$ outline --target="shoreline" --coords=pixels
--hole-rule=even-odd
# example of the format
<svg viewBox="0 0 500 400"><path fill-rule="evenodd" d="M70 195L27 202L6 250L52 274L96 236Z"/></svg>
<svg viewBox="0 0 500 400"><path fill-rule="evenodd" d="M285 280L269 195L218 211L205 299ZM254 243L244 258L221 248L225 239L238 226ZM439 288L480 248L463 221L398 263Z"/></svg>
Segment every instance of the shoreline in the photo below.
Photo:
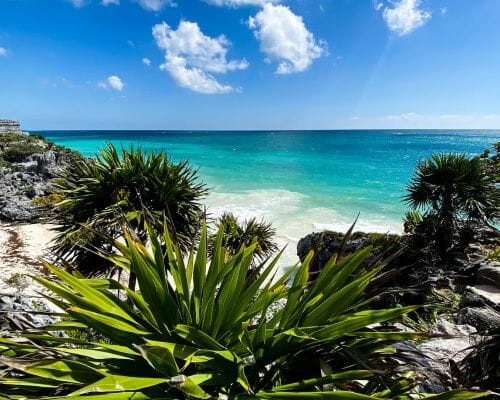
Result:
<svg viewBox="0 0 500 400"><path fill-rule="evenodd" d="M257 191L247 191L239 193L211 193L205 201L210 218L216 219L226 211L232 212L240 219L255 217L271 223L276 230L276 239L279 249L285 249L277 265L279 271L283 273L299 261L297 254L297 244L300 239L311 233L332 230L339 232L344 232L348 230L352 223L347 217L340 217L332 210L326 209L312 208L307 212L301 212L300 207L291 205L280 206L281 212L276 211L273 207L282 203L283 197L276 193L275 203L247 202ZM42 288L27 275L43 273L43 269L40 260L49 257L48 245L57 233L53 229L58 225L45 223L5 222L0 222L0 264L2 268L0 278L0 294L13 294L17 292L28 295L35 295ZM360 216L355 231L402 234L401 230L397 231L388 227L373 224ZM329 222L328 217L336 218Z"/></svg>
<svg viewBox="0 0 500 400"><path fill-rule="evenodd" d="M217 219L225 212L231 212L240 220L253 218L262 219L271 224L276 230L276 239L279 249L286 247L277 265L282 273L299 261L297 254L297 245L300 239L314 232L321 232L327 230L344 233L348 230L356 219L357 213L347 216L331 208L321 207L308 207L304 205L305 196L301 194L279 189L271 190L248 190L228 193L222 192L211 192L204 201L210 218ZM354 230L369 233L403 234L403 216L398 220L384 219L384 215L375 220L360 214Z"/></svg>

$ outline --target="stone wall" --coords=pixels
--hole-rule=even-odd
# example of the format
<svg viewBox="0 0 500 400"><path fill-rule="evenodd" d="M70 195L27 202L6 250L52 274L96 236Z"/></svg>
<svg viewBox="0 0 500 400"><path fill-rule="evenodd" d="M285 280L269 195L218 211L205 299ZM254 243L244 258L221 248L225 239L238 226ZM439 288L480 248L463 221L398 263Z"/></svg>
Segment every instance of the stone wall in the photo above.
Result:
<svg viewBox="0 0 500 400"><path fill-rule="evenodd" d="M19 122L17 121L12 120L0 119L0 134L5 133L21 133L20 126Z"/></svg>

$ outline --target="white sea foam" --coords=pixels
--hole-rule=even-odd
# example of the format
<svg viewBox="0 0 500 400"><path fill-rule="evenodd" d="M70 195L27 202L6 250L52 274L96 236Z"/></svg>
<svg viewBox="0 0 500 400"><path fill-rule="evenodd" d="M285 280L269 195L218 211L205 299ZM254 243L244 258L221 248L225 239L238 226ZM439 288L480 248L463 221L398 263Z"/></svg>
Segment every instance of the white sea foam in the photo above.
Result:
<svg viewBox="0 0 500 400"><path fill-rule="evenodd" d="M213 192L209 195L206 203L208 212L212 217L216 218L228 211L242 219L246 219L254 217L263 219L273 224L277 231L277 241L280 247L287 246L279 265L281 269L291 266L297 262L296 245L301 238L312 232L317 232L325 230L332 230L345 232L349 228L356 217L356 211L343 212L324 207L314 207L309 204L310 197L300 193L278 189L265 190L242 191L229 193ZM387 232L396 233L401 232L401 222L390 220L380 215L361 215L356 226L356 230L375 232Z"/></svg>

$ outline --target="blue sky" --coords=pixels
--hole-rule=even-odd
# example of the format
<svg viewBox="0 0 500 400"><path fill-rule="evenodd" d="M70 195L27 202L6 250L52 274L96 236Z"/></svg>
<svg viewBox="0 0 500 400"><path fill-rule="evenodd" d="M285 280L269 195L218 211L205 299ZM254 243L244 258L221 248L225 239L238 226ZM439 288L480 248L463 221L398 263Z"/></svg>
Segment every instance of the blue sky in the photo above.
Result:
<svg viewBox="0 0 500 400"><path fill-rule="evenodd" d="M333 129L356 128L500 128L500 0L174 0L91 0L0 0L0 118L18 118L25 129Z"/></svg>

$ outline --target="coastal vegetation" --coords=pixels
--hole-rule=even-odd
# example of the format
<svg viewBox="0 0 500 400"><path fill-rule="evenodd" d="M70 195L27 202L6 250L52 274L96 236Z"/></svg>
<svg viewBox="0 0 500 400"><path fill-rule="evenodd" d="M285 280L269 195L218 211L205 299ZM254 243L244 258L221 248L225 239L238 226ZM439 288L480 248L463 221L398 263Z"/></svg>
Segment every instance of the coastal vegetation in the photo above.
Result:
<svg viewBox="0 0 500 400"><path fill-rule="evenodd" d="M278 276L276 266L280 257L272 225L256 219L240 221L229 212L216 221L208 221L201 203L208 191L188 162L173 163L166 154L106 146L95 159L72 158L51 179L51 190L31 198L30 206L55 208L61 229L52 249L54 261L43 263L48 275L32 277L47 289L43 296L61 310L47 325L26 325L12 317L10 331L3 331L0 340L0 398L57 399L67 398L120 399L394 399L433 398L437 400L463 400L491 396L485 389L498 391L498 326L490 326L479 333L486 336L460 364L454 365L456 375L449 379L434 375L415 346L430 338L428 328L445 309L442 299L447 296L456 308L468 301L465 286L479 275L477 265L470 261L478 255L494 262L498 249L498 143L495 152L471 158L461 155L436 155L418 165L405 198L412 208L405 219L405 236L354 232L354 225L347 233L325 232L309 235L298 244L301 263ZM37 137L43 160L48 147ZM30 162L30 155L22 155L20 164ZM129 275L127 285L120 277Z"/></svg>
<svg viewBox="0 0 500 400"><path fill-rule="evenodd" d="M255 273L258 273L262 263L271 257L279 250L275 240L276 232L272 225L262 220L258 221L255 217L241 222L231 213L226 212L217 221L219 227L223 228L222 246L225 250L225 258L230 258L235 256L242 247L248 247L255 241L256 245L253 254L253 258L252 265ZM211 255L213 252L213 247L216 241L217 234L215 233L209 237L209 250Z"/></svg>
<svg viewBox="0 0 500 400"><path fill-rule="evenodd" d="M494 223L499 215L499 190L496 186L495 178L487 173L484 160L479 157L468 158L463 154L435 154L430 158L418 164L416 171L408 188L405 200L413 210L407 215L406 226L414 235L424 236L425 241L442 259L451 254L457 246L462 246L470 241L470 237L476 227L485 224ZM417 211L424 211L421 215Z"/></svg>
<svg viewBox="0 0 500 400"><path fill-rule="evenodd" d="M175 236L180 248L184 251L191 246L196 238L200 223L200 218L203 211L201 202L207 191L206 187L197 181L196 172L186 162L174 163L162 152L145 153L142 149L123 149L119 152L111 143L94 158L77 162L61 175L55 185L63 200L56 205L64 220L52 250L58 259L87 276L100 275L113 271L112 265L100 257L98 253L112 251L114 241L120 236L123 224L129 225L140 238L145 238L145 223L156 228L160 227L165 219L170 230Z"/></svg>
<svg viewBox="0 0 500 400"><path fill-rule="evenodd" d="M149 250L127 230L123 231L126 243L117 243L120 253L109 258L117 267L128 269L136 274L139 288L136 292L111 279L88 279L48 264L44 265L59 279L34 278L54 293L47 298L66 312L64 319L41 329L10 338L3 338L0 344L2 371L0 390L5 396L56 399L67 396L84 399L222 399L287 399L291 398L332 399L411 399L422 378L409 364L403 367L404 354L394 352L390 343L423 336L412 332L399 332L384 324L404 315L416 308L369 309L371 299L364 291L384 266L368 270L360 265L372 249L366 248L344 258L333 257L310 285L309 264L313 256L312 251L299 267L276 279L272 279L279 255L264 268L259 278L247 286L246 281L256 243L241 248L236 255L227 260L223 244L224 226L220 227L209 264L206 226L202 228L199 245L185 260L166 223L161 234L147 226ZM90 328L109 340L105 342L81 342L61 333ZM459 390L428 396L435 399L463 400L484 397L489 393ZM133 304L120 299L119 291L128 292ZM284 299L282 306L269 315L273 305ZM295 277L286 285L293 273Z"/></svg>

